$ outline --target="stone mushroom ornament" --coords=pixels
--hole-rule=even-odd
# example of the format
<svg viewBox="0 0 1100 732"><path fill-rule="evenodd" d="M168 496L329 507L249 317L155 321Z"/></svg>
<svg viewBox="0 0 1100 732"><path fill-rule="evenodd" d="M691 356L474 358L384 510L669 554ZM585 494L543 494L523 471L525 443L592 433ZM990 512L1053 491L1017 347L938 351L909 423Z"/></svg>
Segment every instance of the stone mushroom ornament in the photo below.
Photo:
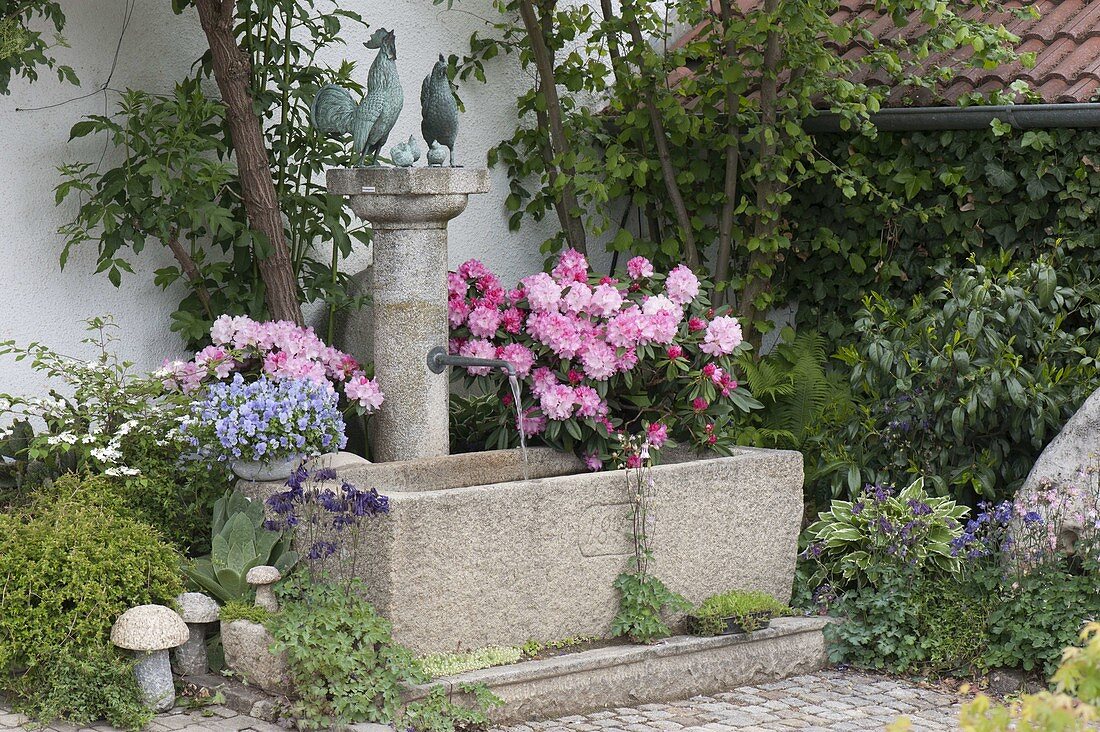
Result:
<svg viewBox="0 0 1100 732"><path fill-rule="evenodd" d="M206 674L208 668L208 663L206 643L206 632L210 624L219 620L219 605L210 597L200 592L186 592L178 596L177 601L182 619L189 629L188 639L173 652L173 669L182 676Z"/></svg>
<svg viewBox="0 0 1100 732"><path fill-rule="evenodd" d="M267 565L260 565L249 570L246 575L246 582L256 588L255 605L273 613L278 612L279 607L273 591L272 585L282 579L282 575L276 567Z"/></svg>
<svg viewBox="0 0 1100 732"><path fill-rule="evenodd" d="M111 640L114 645L132 652L137 660L134 672L144 703L155 712L166 711L174 706L175 694L168 650L179 646L189 639L189 630L183 619L173 610L165 606L149 604L135 607L128 610L119 617L112 628Z"/></svg>

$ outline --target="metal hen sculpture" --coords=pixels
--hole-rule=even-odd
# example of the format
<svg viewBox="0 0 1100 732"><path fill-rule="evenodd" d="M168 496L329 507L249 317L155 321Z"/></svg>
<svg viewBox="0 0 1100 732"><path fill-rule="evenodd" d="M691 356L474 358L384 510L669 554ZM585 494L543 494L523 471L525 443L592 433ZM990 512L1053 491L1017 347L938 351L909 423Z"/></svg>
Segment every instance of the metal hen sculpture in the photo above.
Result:
<svg viewBox="0 0 1100 732"><path fill-rule="evenodd" d="M449 165L454 168L454 148L458 127L458 112L457 103L447 75L447 63L441 53L432 71L423 81L421 92L422 123L421 127L424 140L431 151L436 143L446 147L449 152ZM429 151L429 165L433 162Z"/></svg>
<svg viewBox="0 0 1100 732"><path fill-rule="evenodd" d="M356 167L362 167L367 153L371 155L371 166L377 165L379 154L397 120L403 105L403 91L397 74L395 33L380 27L365 45L369 49L380 49L368 72L367 93L357 106L348 91L339 85L329 84L320 89L311 107L311 115L315 126L323 133L341 136L352 132Z"/></svg>

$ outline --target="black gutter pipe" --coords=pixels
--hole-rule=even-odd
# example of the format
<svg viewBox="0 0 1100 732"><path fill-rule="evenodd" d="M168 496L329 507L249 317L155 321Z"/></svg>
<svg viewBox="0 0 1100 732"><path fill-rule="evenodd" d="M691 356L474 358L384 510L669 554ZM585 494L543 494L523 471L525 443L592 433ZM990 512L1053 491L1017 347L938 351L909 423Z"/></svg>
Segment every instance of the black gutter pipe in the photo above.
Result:
<svg viewBox="0 0 1100 732"><path fill-rule="evenodd" d="M951 106L885 109L869 117L877 129L884 131L927 131L988 129L992 120L997 119L1019 129L1064 128L1100 128L1100 103L1067 103L1063 104L1031 104L955 107ZM804 128L810 132L841 132L840 116L832 112L824 112L803 121Z"/></svg>

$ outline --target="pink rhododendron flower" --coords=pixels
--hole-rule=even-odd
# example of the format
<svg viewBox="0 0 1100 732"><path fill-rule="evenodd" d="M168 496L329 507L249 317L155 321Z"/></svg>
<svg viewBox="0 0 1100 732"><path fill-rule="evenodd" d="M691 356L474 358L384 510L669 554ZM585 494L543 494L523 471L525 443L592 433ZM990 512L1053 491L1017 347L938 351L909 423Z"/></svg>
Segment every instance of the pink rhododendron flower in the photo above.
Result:
<svg viewBox="0 0 1100 732"><path fill-rule="evenodd" d="M536 409L532 407L524 411L520 421L519 427L527 438L538 434L545 430L548 421L546 417L537 413Z"/></svg>
<svg viewBox="0 0 1100 732"><path fill-rule="evenodd" d="M627 469L635 469L641 467L642 463L642 459L640 455L636 454L631 454L627 457L626 464Z"/></svg>
<svg viewBox="0 0 1100 732"><path fill-rule="evenodd" d="M554 279L562 285L566 285L573 282L586 283L588 278L588 263L584 255L572 248L567 248L560 256L557 263L551 273Z"/></svg>
<svg viewBox="0 0 1100 732"><path fill-rule="evenodd" d="M701 370L701 372L705 377L712 378L719 369L712 363L706 363Z"/></svg>
<svg viewBox="0 0 1100 732"><path fill-rule="evenodd" d="M604 318L609 317L618 312L624 302L622 294L613 284L601 283L593 289L587 310L592 315Z"/></svg>
<svg viewBox="0 0 1100 732"><path fill-rule="evenodd" d="M539 367L533 371L531 375L532 383L531 390L535 397L540 397L546 391L559 383L557 376L548 367Z"/></svg>
<svg viewBox="0 0 1100 732"><path fill-rule="evenodd" d="M475 358L492 359L496 358L496 350L492 343L486 340L480 339L471 339L462 345L459 351L460 355ZM469 374L476 375L487 375L493 370L489 367L474 366L466 368Z"/></svg>
<svg viewBox="0 0 1100 732"><path fill-rule="evenodd" d="M497 309L483 306L478 306L471 312L467 318L467 325L471 333L475 336L482 338L492 338L496 333L501 321L501 314Z"/></svg>
<svg viewBox="0 0 1100 732"><path fill-rule="evenodd" d="M718 316L707 325L704 343L700 345L700 350L711 355L728 355L742 343L743 339L741 326L736 318L728 316Z"/></svg>
<svg viewBox="0 0 1100 732"><path fill-rule="evenodd" d="M651 423L647 429L647 439L650 445L655 448L659 448L664 445L668 438L668 430L667 426L661 423Z"/></svg>
<svg viewBox="0 0 1100 732"><path fill-rule="evenodd" d="M471 311L471 309L465 299L453 297L448 299L448 321L451 328L457 328L464 324Z"/></svg>
<svg viewBox="0 0 1100 732"><path fill-rule="evenodd" d="M568 359L574 358L584 345L585 341L585 332L581 324L576 317L556 312L537 312L528 317L527 328L532 337L541 343L551 348L559 358Z"/></svg>
<svg viewBox="0 0 1100 732"><path fill-rule="evenodd" d="M465 279L477 279L486 275L492 275L492 272L480 261L476 259L470 259L463 263L457 271L459 275Z"/></svg>
<svg viewBox="0 0 1100 732"><path fill-rule="evenodd" d="M633 347L642 340L642 331L644 320L640 309L635 305L630 305L608 321L606 328L606 341L612 345L621 348Z"/></svg>
<svg viewBox="0 0 1100 732"><path fill-rule="evenodd" d="M591 387L582 385L574 387L574 397L577 408L577 415L582 417L597 418L605 418L609 410L608 405L600 397L597 391Z"/></svg>
<svg viewBox="0 0 1100 732"><path fill-rule="evenodd" d="M516 307L510 307L501 314L501 326L508 334L518 334L522 329L524 322L524 317L522 312Z"/></svg>
<svg viewBox="0 0 1100 732"><path fill-rule="evenodd" d="M699 280L689 267L681 264L669 272L666 281L666 291L669 299L680 305L686 305L695 299L699 292L700 286Z"/></svg>
<svg viewBox="0 0 1100 732"><path fill-rule="evenodd" d="M585 348L580 357L585 373L589 378L599 381L605 380L614 374L617 369L617 359L615 350L605 342L600 340L594 340Z"/></svg>
<svg viewBox="0 0 1100 732"><path fill-rule="evenodd" d="M696 332L704 330L707 326L707 322L701 318L697 317L691 317L688 324L690 332Z"/></svg>
<svg viewBox="0 0 1100 732"><path fill-rule="evenodd" d="M460 353L462 345L466 342L467 339L461 338L453 338L448 340L448 353L452 355L457 355Z"/></svg>
<svg viewBox="0 0 1100 732"><path fill-rule="evenodd" d="M635 256L627 262L627 269L631 278L635 280L651 277L654 273L654 268L650 260L642 256Z"/></svg>
<svg viewBox="0 0 1100 732"><path fill-rule="evenodd" d="M562 288L548 273L541 272L527 277L522 280L527 300L533 310L538 312L551 311L557 311L560 307L560 302L562 294Z"/></svg>
<svg viewBox="0 0 1100 732"><path fill-rule="evenodd" d="M577 314L585 312L589 309L592 298L592 291L587 284L579 283L573 283L569 287L563 299L566 311L573 314Z"/></svg>
<svg viewBox="0 0 1100 732"><path fill-rule="evenodd" d="M617 367L619 371L623 372L632 370L637 364L638 359L636 349L631 347L625 349L618 357L617 363Z"/></svg>
<svg viewBox="0 0 1100 732"><path fill-rule="evenodd" d="M701 412L705 411L709 408L709 404L706 399L700 397L696 397L692 402L692 406L693 410L697 412Z"/></svg>
<svg viewBox="0 0 1100 732"><path fill-rule="evenodd" d="M674 360L681 358L683 354L683 349L678 345L673 344L669 346L666 350L666 354L669 359Z"/></svg>
<svg viewBox="0 0 1100 732"><path fill-rule="evenodd" d="M362 407L370 411L377 410L383 403L384 397L376 381L369 379L364 375L360 374L347 381L345 385L345 394L349 400L357 402Z"/></svg>
<svg viewBox="0 0 1100 732"><path fill-rule="evenodd" d="M448 272L447 276L448 290L449 298L466 298L469 289L467 280L459 274L455 272Z"/></svg>
<svg viewBox="0 0 1100 732"><path fill-rule="evenodd" d="M535 355L530 349L523 345L518 343L512 343L497 349L496 356L499 359L504 360L512 364L516 370L517 375L522 377L528 375L535 362Z"/></svg>
<svg viewBox="0 0 1100 732"><path fill-rule="evenodd" d="M602 470L603 464L599 457L596 453L587 453L584 457L584 463L589 470L594 472Z"/></svg>
<svg viewBox="0 0 1100 732"><path fill-rule="evenodd" d="M568 419L572 416L575 404L574 389L564 384L556 384L543 391L540 397L540 405L543 412L551 419L560 421Z"/></svg>

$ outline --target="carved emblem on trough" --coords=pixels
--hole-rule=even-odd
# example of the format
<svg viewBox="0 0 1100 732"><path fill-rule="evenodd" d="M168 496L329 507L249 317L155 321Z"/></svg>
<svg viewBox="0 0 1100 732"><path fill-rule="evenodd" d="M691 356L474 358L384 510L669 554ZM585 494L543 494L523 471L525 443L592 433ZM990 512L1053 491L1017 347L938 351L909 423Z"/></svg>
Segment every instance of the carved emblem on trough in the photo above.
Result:
<svg viewBox="0 0 1100 732"><path fill-rule="evenodd" d="M609 504L597 504L589 506L581 513L581 526L578 543L581 554L586 557L621 555L626 555L632 552L631 523L631 508L628 502Z"/></svg>

